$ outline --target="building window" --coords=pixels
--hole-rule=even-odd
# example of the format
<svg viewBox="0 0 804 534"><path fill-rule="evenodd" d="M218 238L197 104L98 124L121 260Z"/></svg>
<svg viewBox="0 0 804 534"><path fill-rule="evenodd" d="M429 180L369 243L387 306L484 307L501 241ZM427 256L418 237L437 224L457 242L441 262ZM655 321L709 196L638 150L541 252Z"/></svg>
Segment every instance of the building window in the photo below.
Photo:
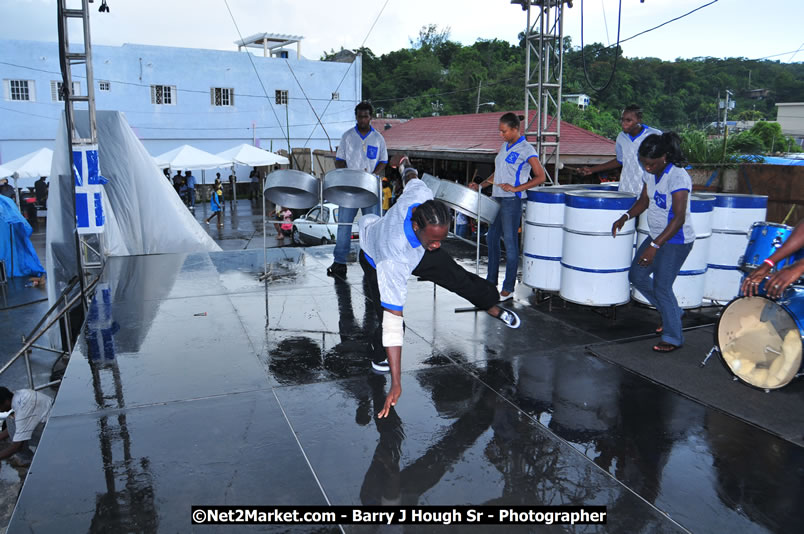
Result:
<svg viewBox="0 0 804 534"><path fill-rule="evenodd" d="M110 91L110 82L105 80L102 80L98 82L99 86L99 90L102 91L106 92Z"/></svg>
<svg viewBox="0 0 804 534"><path fill-rule="evenodd" d="M214 106L234 106L234 92L233 88L211 88L210 94L211 100L211 104Z"/></svg>
<svg viewBox="0 0 804 534"><path fill-rule="evenodd" d="M289 51L284 50L280 50L277 57L286 59L289 57L288 52Z"/></svg>
<svg viewBox="0 0 804 534"><path fill-rule="evenodd" d="M151 103L159 105L175 105L175 94L176 90L175 86L151 85Z"/></svg>
<svg viewBox="0 0 804 534"><path fill-rule="evenodd" d="M4 82L4 86L5 100L18 101L35 101L35 88L33 80L12 80L6 79Z"/></svg>
<svg viewBox="0 0 804 534"><path fill-rule="evenodd" d="M288 91L286 90L276 90L275 93L276 104L281 105L286 105L288 102Z"/></svg>
<svg viewBox="0 0 804 534"><path fill-rule="evenodd" d="M51 87L51 97L53 102L60 101L65 101L62 92L63 82L59 81L52 80L50 83ZM72 92L73 96L80 95L80 82L74 81L76 82L72 82Z"/></svg>
<svg viewBox="0 0 804 534"><path fill-rule="evenodd" d="M332 95L331 99L334 100L339 100L339 93L337 92L333 92Z"/></svg>

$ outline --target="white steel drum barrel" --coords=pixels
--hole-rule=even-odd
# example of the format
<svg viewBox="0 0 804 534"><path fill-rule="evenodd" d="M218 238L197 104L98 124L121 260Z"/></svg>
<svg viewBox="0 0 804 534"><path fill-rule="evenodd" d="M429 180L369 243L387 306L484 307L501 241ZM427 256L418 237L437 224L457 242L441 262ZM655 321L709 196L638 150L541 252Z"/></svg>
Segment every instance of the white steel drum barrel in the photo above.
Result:
<svg viewBox="0 0 804 534"><path fill-rule="evenodd" d="M523 236L523 283L534 288L551 291L558 291L560 287L564 215L565 205L565 193L574 188L566 186L550 186L528 191Z"/></svg>
<svg viewBox="0 0 804 534"><path fill-rule="evenodd" d="M748 235L754 222L765 220L767 209L767 195L715 194L715 204L712 216L712 234L707 263L704 297L713 301L727 302L738 295L743 273L739 270L740 258L744 255L748 239Z"/></svg>
<svg viewBox="0 0 804 534"><path fill-rule="evenodd" d="M711 218L714 207L715 197L711 195L704 195L692 193L690 200L690 207L693 229L696 235L693 247L685 261L673 285L673 291L681 308L695 308L701 306L704 296L705 278L711 240ZM647 228L647 218L644 213L639 220L637 241L640 246L649 235ZM646 298L635 287L632 291L632 297L637 301L644 304L649 304Z"/></svg>
<svg viewBox="0 0 804 534"><path fill-rule="evenodd" d="M561 271L560 296L566 300L585 305L599 306L624 304L629 301L630 290L628 276L631 260L635 227L634 219L628 220L616 237L611 237L611 225L637 200L634 194L610 191L582 191L574 190L565 192L565 203Z"/></svg>

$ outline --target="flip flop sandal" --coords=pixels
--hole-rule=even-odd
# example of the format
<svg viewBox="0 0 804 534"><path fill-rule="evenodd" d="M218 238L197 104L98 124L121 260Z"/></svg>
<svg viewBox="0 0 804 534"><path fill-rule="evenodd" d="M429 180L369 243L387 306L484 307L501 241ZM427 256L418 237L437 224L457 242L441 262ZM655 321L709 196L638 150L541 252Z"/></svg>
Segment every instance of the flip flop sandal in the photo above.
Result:
<svg viewBox="0 0 804 534"><path fill-rule="evenodd" d="M663 326L661 325L655 329L655 334L657 335L661 335L663 332Z"/></svg>
<svg viewBox="0 0 804 534"><path fill-rule="evenodd" d="M662 341L657 344L653 347L653 351L663 353L668 353L676 350L680 348L680 346L675 345Z"/></svg>

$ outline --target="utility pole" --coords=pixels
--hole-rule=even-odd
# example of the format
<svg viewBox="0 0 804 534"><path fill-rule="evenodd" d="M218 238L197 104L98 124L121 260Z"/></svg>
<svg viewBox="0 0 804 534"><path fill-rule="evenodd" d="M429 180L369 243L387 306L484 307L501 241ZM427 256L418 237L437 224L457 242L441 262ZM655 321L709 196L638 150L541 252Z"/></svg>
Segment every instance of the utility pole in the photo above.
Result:
<svg viewBox="0 0 804 534"><path fill-rule="evenodd" d="M482 80L483 79L479 80L477 96L476 103L476 113L479 113L480 101L480 92L481 90Z"/></svg>
<svg viewBox="0 0 804 534"><path fill-rule="evenodd" d="M726 90L726 100L724 110L724 134L727 134L728 129L727 118L728 111L729 107L729 97L734 95L733 94L730 90Z"/></svg>

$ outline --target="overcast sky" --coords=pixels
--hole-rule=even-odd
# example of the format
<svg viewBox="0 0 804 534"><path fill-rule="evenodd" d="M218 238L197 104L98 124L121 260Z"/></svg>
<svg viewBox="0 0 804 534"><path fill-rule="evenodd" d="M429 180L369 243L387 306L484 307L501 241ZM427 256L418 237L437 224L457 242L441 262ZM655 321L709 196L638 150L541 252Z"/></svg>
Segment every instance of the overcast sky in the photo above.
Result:
<svg viewBox="0 0 804 534"><path fill-rule="evenodd" d="M408 46L423 25L432 24L451 29L451 39L468 45L479 39L500 39L515 43L526 25L525 12L508 0L306 0L227 0L242 36L263 32L303 35L302 55L316 60L325 51L359 47L364 41L377 55ZM622 44L627 57L657 57L667 60L700 56L761 58L770 56L783 62L804 61L804 43L804 0L720 0L684 18ZM128 43L234 50L238 32L223 0L107 0L111 13L97 13L101 0L94 0L91 27L93 43L108 45ZM56 41L56 0L0 0L0 38ZM622 0L621 37L625 38L674 18L711 1L701 0ZM617 34L618 0L586 0L584 4L584 42L615 43ZM565 35L571 36L574 46L581 43L581 0L575 0L574 7L565 11ZM369 30L379 14L376 26Z"/></svg>

